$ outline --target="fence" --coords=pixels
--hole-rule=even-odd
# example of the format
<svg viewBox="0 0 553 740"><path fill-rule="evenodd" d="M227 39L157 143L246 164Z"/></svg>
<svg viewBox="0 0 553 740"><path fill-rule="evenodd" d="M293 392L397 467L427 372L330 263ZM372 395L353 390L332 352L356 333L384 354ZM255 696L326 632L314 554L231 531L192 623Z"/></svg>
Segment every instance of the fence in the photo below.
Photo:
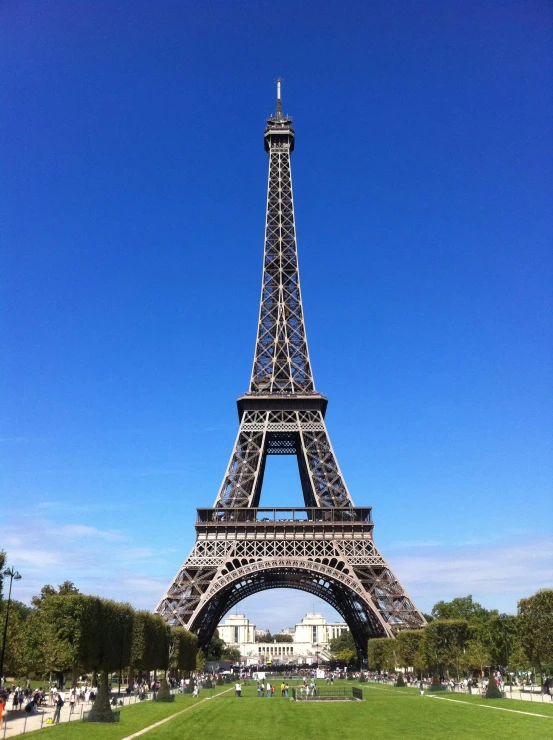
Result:
<svg viewBox="0 0 553 740"><path fill-rule="evenodd" d="M341 700L363 700L363 693L361 689L357 687L345 686L326 686L316 686L314 691L308 688L298 687L292 688L292 697L294 701L318 701Z"/></svg>

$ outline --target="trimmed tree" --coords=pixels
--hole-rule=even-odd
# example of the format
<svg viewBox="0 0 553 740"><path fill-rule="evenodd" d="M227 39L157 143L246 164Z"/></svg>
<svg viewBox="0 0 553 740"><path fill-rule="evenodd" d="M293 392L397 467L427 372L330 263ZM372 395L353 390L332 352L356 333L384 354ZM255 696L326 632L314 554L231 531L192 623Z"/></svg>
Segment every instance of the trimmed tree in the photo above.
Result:
<svg viewBox="0 0 553 740"><path fill-rule="evenodd" d="M399 687L405 687L406 684L405 683L403 676L404 675L400 672L397 677L396 686Z"/></svg>
<svg viewBox="0 0 553 740"><path fill-rule="evenodd" d="M101 671L101 681L98 693L88 717L88 721L95 722L113 722L114 718L109 701L109 672L129 664L130 660L133 630L133 609L127 604L117 603L111 600L89 597L91 605L88 615L88 652L85 656L84 664L89 666L97 671Z"/></svg>
<svg viewBox="0 0 553 740"><path fill-rule="evenodd" d="M368 664L371 669L380 671L385 670L394 670L396 660L394 654L396 650L396 640L393 638L375 638L368 641Z"/></svg>
<svg viewBox="0 0 553 740"><path fill-rule="evenodd" d="M182 627L175 627L171 629L171 638L169 660L169 667L171 672L184 671L194 671L196 666L197 637Z"/></svg>
<svg viewBox="0 0 553 740"><path fill-rule="evenodd" d="M161 669L167 669L169 658L169 629L160 616L146 611L136 611L133 618L132 631L132 641L130 653L130 665L133 670L148 673L152 670Z"/></svg>
<svg viewBox="0 0 553 740"><path fill-rule="evenodd" d="M44 665L47 670L61 674L68 670L72 671L72 685L76 686L80 669L93 667L86 662L91 631L94 632L94 627L89 618L93 597L75 593L71 595L61 595L57 593L47 593L43 588L43 597L34 601L38 606L34 620L44 647Z"/></svg>
<svg viewBox="0 0 553 740"><path fill-rule="evenodd" d="M424 667L423 653L424 637L424 629L418 630L402 630L396 637L399 665L406 669L412 667L418 672L422 671Z"/></svg>

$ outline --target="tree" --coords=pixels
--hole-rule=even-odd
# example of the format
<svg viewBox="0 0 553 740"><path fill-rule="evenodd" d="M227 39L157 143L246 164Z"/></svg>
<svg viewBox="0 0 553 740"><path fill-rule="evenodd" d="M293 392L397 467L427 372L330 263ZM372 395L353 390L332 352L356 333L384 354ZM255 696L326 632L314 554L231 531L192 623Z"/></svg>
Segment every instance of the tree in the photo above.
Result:
<svg viewBox="0 0 553 740"><path fill-rule="evenodd" d="M197 652L196 661L196 671L201 672L201 673L204 671L206 662L206 658L204 653L201 649Z"/></svg>
<svg viewBox="0 0 553 740"><path fill-rule="evenodd" d="M530 663L538 669L541 675L542 666L553 663L553 589L541 589L531 597L522 599L518 602L518 630L521 647Z"/></svg>
<svg viewBox="0 0 553 740"><path fill-rule="evenodd" d="M466 619L436 619L424 628L424 659L427 666L436 666L436 671L440 672L440 667L448 673L450 669L454 668L459 679L461 670L465 669L465 654L466 646L469 635L469 625Z"/></svg>
<svg viewBox="0 0 553 740"><path fill-rule="evenodd" d="M231 661L235 663L240 661L241 654L239 649L228 646L225 646L222 652L222 659Z"/></svg>
<svg viewBox="0 0 553 740"><path fill-rule="evenodd" d="M39 608L45 599L51 596L57 595L57 591L56 588L48 584L47 584L41 588L41 593L37 596L32 596L31 602L34 607Z"/></svg>
<svg viewBox="0 0 553 740"><path fill-rule="evenodd" d="M355 660L357 655L355 651L349 648L343 648L336 656L337 660L341 661L348 665L352 664Z"/></svg>
<svg viewBox="0 0 553 740"><path fill-rule="evenodd" d="M130 653L128 665L140 672L147 672L158 669L167 670L170 656L170 642L171 638L169 628L162 619L160 615L141 610L134 612L132 619L132 635Z"/></svg>
<svg viewBox="0 0 553 740"><path fill-rule="evenodd" d="M329 648L332 655L335 659L343 659L338 657L341 652L345 650L348 650L353 652L356 657L357 653L357 648L353 636L349 630L343 630L338 637L334 638L329 641Z"/></svg>
<svg viewBox="0 0 553 740"><path fill-rule="evenodd" d="M206 654L206 659L209 661L216 661L221 660L223 651L225 647L225 642L220 638L218 629L216 629L207 647Z"/></svg>
<svg viewBox="0 0 553 740"><path fill-rule="evenodd" d="M396 663L396 658L395 654L396 648L396 640L392 638L375 638L368 641L368 664L370 669L379 671L388 670L394 670Z"/></svg>
<svg viewBox="0 0 553 740"><path fill-rule="evenodd" d="M88 601L84 622L86 626L82 648L81 660L83 664L102 672L101 684L96 698L89 715L89 721L104 722L114 721L109 702L109 691L108 680L109 672L117 669L122 665L129 665L133 635L133 611L130 605L93 597L85 597ZM61 597L62 600L79 597Z"/></svg>
<svg viewBox="0 0 553 740"><path fill-rule="evenodd" d="M71 669L72 673L72 685L76 685L80 666L84 667L83 657L84 643L89 640L89 632L95 628L86 617L91 607L90 597L79 594L61 596L52 587L46 586L41 591L41 596L32 600L37 604L37 619L33 620L38 629L44 644L44 662L46 669L61 674Z"/></svg>
<svg viewBox="0 0 553 740"><path fill-rule="evenodd" d="M57 589L49 584L43 586L39 595L32 597L31 602L33 606L39 608L43 601L47 598L54 595L65 596L71 596L79 594L80 592L71 581L64 581Z"/></svg>
<svg viewBox="0 0 553 740"><path fill-rule="evenodd" d="M518 633L510 647L509 660L509 668L515 671L528 671L533 668L532 663L528 658L522 647Z"/></svg>
<svg viewBox="0 0 553 740"><path fill-rule="evenodd" d="M406 669L412 667L418 672L424 669L424 629L418 630L404 630L399 633L396 638L397 646L397 654L398 664Z"/></svg>
<svg viewBox="0 0 553 740"><path fill-rule="evenodd" d="M465 656L467 665L473 668L479 668L482 678L484 675L484 668L492 663L490 653L485 643L478 639L468 640Z"/></svg>
<svg viewBox="0 0 553 740"><path fill-rule="evenodd" d="M489 660L487 664L506 668L509 662L510 646L513 646L516 640L517 632L517 617L504 614L499 615L496 611L492 611L487 619L475 621L471 625L472 639L479 641L484 645L489 655Z"/></svg>
<svg viewBox="0 0 553 740"><path fill-rule="evenodd" d="M37 609L30 609L27 617L22 627L22 638L20 648L20 655L18 661L19 668L18 672L20 677L27 676L25 677L36 678L43 677L49 670L46 660L47 656L51 651L52 647L49 641L49 636L45 632L44 627L41 621L41 615Z"/></svg>
<svg viewBox="0 0 553 740"><path fill-rule="evenodd" d="M273 638L274 642L279 643L293 643L293 639L292 635L284 634L280 633L273 636Z"/></svg>
<svg viewBox="0 0 553 740"><path fill-rule="evenodd" d="M459 597L454 599L450 602L440 601L436 603L432 610L431 616L435 619L446 619L444 620L463 619L469 621L476 619L485 619L490 613L478 603L473 601L472 595L464 597Z"/></svg>
<svg viewBox="0 0 553 740"><path fill-rule="evenodd" d="M25 657L25 630L27 618L31 610L24 603L11 599L8 627L6 638L6 648L4 656L4 675L20 676L23 672ZM0 601L0 651L2 650L3 642L3 630L5 622L7 603Z"/></svg>
<svg viewBox="0 0 553 740"><path fill-rule="evenodd" d="M196 664L197 637L182 627L176 627L171 629L171 638L170 649L169 666L172 671L191 671L195 670Z"/></svg>

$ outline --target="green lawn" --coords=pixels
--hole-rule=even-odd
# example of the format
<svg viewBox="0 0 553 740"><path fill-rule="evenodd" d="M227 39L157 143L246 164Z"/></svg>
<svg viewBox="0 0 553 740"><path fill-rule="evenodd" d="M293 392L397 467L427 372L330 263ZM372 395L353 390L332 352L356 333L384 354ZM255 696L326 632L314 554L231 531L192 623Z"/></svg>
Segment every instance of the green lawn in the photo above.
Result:
<svg viewBox="0 0 553 740"><path fill-rule="evenodd" d="M227 740L243 740L250 737L259 740L288 737L298 740L340 740L347 738L375 738L385 740L407 737L411 740L465 740L469 738L499 737L503 740L525 740L553 738L553 705L510 700L484 700L479 697L443 693L440 698L422 696L414 689L395 689L373 684L361 684L365 697L363 702L297 703L280 696L280 682L276 682L277 692L272 698L257 698L255 686L246 686L240 699L231 691L205 702L147 734L147 740L180 740L184 737L223 737ZM147 702L123 710L120 724L116 726L98 726L75 723L47 730L57 740L68 738L88 740L120 740L135 731L149 725L198 701L189 696L179 696L174 705L164 705ZM493 706L548 716L542 717L494 710ZM204 691L199 698L204 698L212 692Z"/></svg>
<svg viewBox="0 0 553 740"><path fill-rule="evenodd" d="M174 703L161 703L149 701L139 702L128 707L121 708L121 718L119 723L111 725L100 725L75 721L54 726L49 726L44 729L24 734L24 737L44 737L46 733L55 740L71 740L79 738L83 740L119 740L170 715L178 712L194 704L198 704L199 700L189 695L177 695ZM216 687L212 690L202 690L200 700L230 688L228 686Z"/></svg>

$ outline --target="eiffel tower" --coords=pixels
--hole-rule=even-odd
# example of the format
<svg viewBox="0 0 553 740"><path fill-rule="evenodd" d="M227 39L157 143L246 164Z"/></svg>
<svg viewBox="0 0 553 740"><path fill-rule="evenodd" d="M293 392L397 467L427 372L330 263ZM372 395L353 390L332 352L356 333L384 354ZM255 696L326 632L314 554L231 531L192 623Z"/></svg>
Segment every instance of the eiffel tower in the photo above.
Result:
<svg viewBox="0 0 553 740"><path fill-rule="evenodd" d="M268 119L263 139L269 162L263 276L256 346L249 391L238 399L239 428L232 455L213 508L197 509L196 543L156 608L168 623L184 626L197 634L200 648L206 646L223 615L244 598L265 589L294 588L314 594L333 606L348 624L360 656L366 655L368 637L394 637L401 629L422 627L426 622L374 544L371 507L355 507L341 471L324 423L328 399L316 391L308 351L300 288L290 161L295 139L291 118L282 114L281 81L277 80L276 113ZM305 506L291 509L259 507L267 455L296 455Z"/></svg>

